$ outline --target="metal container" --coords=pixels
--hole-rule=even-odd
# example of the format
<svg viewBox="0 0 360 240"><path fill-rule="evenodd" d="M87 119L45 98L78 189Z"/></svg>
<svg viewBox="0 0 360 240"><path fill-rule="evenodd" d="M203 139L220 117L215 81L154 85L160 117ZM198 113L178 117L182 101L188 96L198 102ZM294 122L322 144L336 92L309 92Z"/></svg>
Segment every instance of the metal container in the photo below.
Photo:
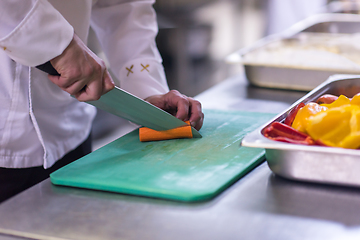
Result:
<svg viewBox="0 0 360 240"><path fill-rule="evenodd" d="M310 146L280 142L268 139L262 133L265 128L275 121L282 122L293 108L301 102L306 103L314 101L323 94L331 94L338 95L342 94L348 97L352 97L356 93L360 92L360 75L334 75L296 102L288 109L267 123L246 136L242 141L241 145L247 147L264 148L267 161L270 168L275 174L289 179L305 181L350 186L360 186L360 150L347 149L332 147Z"/></svg>
<svg viewBox="0 0 360 240"><path fill-rule="evenodd" d="M347 14L329 13L327 14L318 14L301 21L285 31L278 34L268 36L260 40L248 47L242 49L228 56L226 62L234 64L243 64L249 82L257 86L263 87L300 90L309 91L321 83L330 76L336 74L360 74L360 63L358 69L338 68L328 67L308 66L303 66L294 64L290 66L285 63L258 62L250 62L243 61L247 56L255 51L263 51L269 44L280 43L288 39L295 38L297 35L306 33L311 34L345 35L352 35L356 33L360 33L360 15L352 14ZM308 59L300 59L305 61Z"/></svg>

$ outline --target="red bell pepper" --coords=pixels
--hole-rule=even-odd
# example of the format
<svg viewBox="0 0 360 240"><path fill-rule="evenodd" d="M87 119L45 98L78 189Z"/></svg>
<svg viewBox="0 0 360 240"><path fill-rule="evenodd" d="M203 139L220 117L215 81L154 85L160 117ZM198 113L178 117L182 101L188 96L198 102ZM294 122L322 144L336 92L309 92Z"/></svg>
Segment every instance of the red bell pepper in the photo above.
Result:
<svg viewBox="0 0 360 240"><path fill-rule="evenodd" d="M306 134L295 129L285 124L278 122L273 122L271 125L264 129L263 134L266 137L273 140L278 141L292 143L296 144L311 145L318 145L325 146L324 144L318 141L313 140L311 137Z"/></svg>
<svg viewBox="0 0 360 240"><path fill-rule="evenodd" d="M323 95L316 100L316 103L321 104L330 104L337 100L338 98L339 97L331 94L325 94Z"/></svg>
<svg viewBox="0 0 360 240"><path fill-rule="evenodd" d="M299 109L305 106L305 105L303 102L299 104L291 110L286 118L285 117L284 124L285 124L289 126L291 126Z"/></svg>

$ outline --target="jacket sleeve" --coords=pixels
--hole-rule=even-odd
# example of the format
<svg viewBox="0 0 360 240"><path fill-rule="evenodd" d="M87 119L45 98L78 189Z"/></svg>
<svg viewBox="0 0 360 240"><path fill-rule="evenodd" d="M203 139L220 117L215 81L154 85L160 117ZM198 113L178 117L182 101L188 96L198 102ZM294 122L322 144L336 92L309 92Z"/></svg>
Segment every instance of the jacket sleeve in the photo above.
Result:
<svg viewBox="0 0 360 240"><path fill-rule="evenodd" d="M155 1L149 0L134 1L122 0L117 1L115 0L99 0L93 7L91 21L91 25L97 35L103 50L109 61L111 70L120 81L115 84L126 90L143 99L152 95L165 93L169 91L162 63L162 59L158 51L155 40L158 30L156 18L156 14L152 6Z"/></svg>
<svg viewBox="0 0 360 240"><path fill-rule="evenodd" d="M74 32L73 28L51 4L45 0L2 0L0 3L0 51L5 51L8 56L15 61L24 65L31 66L36 66L44 63L61 54L71 41L73 37Z"/></svg>

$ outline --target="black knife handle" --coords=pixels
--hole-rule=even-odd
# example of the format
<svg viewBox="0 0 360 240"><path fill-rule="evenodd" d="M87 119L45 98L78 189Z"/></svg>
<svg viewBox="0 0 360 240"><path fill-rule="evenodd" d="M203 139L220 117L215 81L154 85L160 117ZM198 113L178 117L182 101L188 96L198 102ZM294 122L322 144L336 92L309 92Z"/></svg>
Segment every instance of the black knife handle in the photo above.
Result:
<svg viewBox="0 0 360 240"><path fill-rule="evenodd" d="M50 61L47 62L41 65L36 66L36 68L37 68L51 75L60 76L60 74L56 71L50 62Z"/></svg>

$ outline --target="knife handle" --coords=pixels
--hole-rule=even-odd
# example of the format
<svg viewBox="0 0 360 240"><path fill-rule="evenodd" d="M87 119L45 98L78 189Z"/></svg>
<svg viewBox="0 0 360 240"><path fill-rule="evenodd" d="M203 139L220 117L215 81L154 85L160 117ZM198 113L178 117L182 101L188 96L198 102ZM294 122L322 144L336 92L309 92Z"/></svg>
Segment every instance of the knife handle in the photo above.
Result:
<svg viewBox="0 0 360 240"><path fill-rule="evenodd" d="M37 68L51 75L57 76L61 76L57 71L52 65L50 62L50 61L47 62L41 65L36 66L36 68ZM85 85L82 90L82 91L86 89L87 86Z"/></svg>
<svg viewBox="0 0 360 240"><path fill-rule="evenodd" d="M50 62L50 61L47 62L41 65L36 66L36 68L37 68L51 75L60 76L60 75L57 71L52 65Z"/></svg>

